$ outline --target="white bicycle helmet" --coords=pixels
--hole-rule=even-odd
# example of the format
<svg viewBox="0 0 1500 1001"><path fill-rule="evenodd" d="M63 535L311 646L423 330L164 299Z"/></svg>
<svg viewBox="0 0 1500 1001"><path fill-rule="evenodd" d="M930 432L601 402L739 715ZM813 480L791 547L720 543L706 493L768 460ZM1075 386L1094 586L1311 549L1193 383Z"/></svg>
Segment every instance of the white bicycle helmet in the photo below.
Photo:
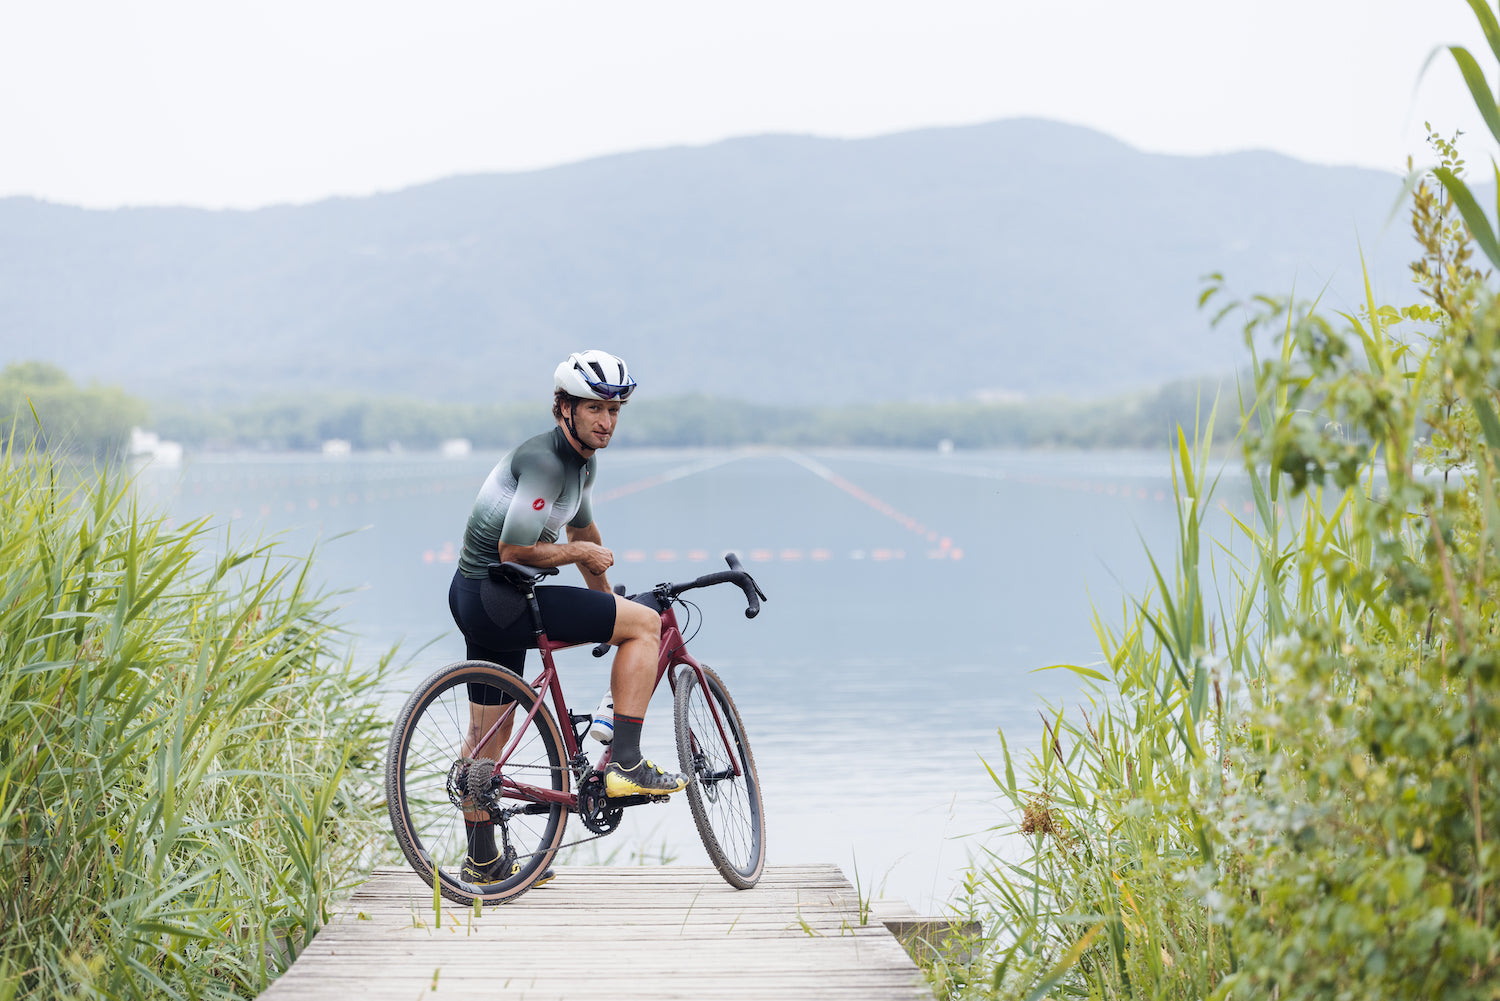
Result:
<svg viewBox="0 0 1500 1001"><path fill-rule="evenodd" d="M630 377L625 361L612 354L598 350L589 350L571 354L554 372L554 387L574 397L585 399L626 401L636 387L636 381Z"/></svg>

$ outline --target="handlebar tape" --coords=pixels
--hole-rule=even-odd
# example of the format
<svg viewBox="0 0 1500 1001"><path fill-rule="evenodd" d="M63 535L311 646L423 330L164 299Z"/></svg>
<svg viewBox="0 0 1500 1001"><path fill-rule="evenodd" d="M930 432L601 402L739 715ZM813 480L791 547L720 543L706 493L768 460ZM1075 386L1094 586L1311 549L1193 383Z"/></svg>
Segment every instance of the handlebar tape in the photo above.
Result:
<svg viewBox="0 0 1500 1001"><path fill-rule="evenodd" d="M767 599L751 575L745 571L736 553L730 552L725 555L726 562L735 577L731 578L745 595L747 602L745 616L752 619L758 615L760 610L760 602Z"/></svg>

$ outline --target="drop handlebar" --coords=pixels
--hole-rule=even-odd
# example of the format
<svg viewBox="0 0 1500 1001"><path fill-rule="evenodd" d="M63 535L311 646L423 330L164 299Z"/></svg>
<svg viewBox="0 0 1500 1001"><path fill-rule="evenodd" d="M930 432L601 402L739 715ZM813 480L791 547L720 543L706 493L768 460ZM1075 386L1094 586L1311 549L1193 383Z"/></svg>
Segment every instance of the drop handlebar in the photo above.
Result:
<svg viewBox="0 0 1500 1001"><path fill-rule="evenodd" d="M754 618L759 614L762 601L768 600L754 579L743 567L736 553L731 551L724 556L729 569L710 573L684 583L661 583L652 588L650 592L663 607L685 592L724 583L734 583L744 594L747 604L745 611L746 618ZM609 649L609 643L601 643L591 651L595 657L603 656Z"/></svg>

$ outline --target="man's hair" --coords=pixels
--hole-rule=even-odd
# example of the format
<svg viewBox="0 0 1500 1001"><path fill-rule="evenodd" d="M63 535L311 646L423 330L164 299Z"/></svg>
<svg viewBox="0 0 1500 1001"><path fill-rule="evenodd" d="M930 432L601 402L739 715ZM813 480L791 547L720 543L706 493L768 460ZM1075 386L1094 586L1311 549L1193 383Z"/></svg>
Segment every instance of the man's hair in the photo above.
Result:
<svg viewBox="0 0 1500 1001"><path fill-rule="evenodd" d="M565 406L570 414L579 402L583 402L583 398L576 397L559 388L555 389L552 413L555 420L562 420ZM622 405L627 401L621 400Z"/></svg>

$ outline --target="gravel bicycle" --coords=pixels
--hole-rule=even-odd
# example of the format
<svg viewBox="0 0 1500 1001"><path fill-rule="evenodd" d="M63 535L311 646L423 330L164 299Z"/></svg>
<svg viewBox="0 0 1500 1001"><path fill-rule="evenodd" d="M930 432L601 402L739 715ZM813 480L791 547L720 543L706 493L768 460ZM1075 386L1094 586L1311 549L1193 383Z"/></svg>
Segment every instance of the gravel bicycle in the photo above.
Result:
<svg viewBox="0 0 1500 1001"><path fill-rule="evenodd" d="M504 562L490 569L527 597L543 668L531 682L497 664L469 660L444 667L425 680L407 700L397 719L388 748L385 785L392 826L408 863L429 884L460 905L514 901L541 877L560 849L613 833L628 807L668 800L667 796L606 797L603 779L610 748L594 763L581 746L593 715L569 711L552 653L574 644L552 642L544 632L535 595L536 582L559 571ZM690 778L685 791L698 832L713 864L728 883L743 890L754 886L763 872L765 856L764 816L757 774L740 715L718 674L689 655L675 606L696 607L680 597L690 590L733 582L746 595L746 618L757 616L764 594L733 553L724 557L729 567L683 583L664 583L630 598L660 613L662 625L656 687L665 676L674 694L674 727L680 770ZM487 811L510 876L497 883L473 884L460 875L468 847L463 814ZM500 716L473 746L484 747L499 734L504 750L494 759L462 756L463 741L470 727L469 685L485 685L500 692ZM564 843L568 816L574 815L592 836ZM601 643L593 652L599 657L610 647Z"/></svg>

